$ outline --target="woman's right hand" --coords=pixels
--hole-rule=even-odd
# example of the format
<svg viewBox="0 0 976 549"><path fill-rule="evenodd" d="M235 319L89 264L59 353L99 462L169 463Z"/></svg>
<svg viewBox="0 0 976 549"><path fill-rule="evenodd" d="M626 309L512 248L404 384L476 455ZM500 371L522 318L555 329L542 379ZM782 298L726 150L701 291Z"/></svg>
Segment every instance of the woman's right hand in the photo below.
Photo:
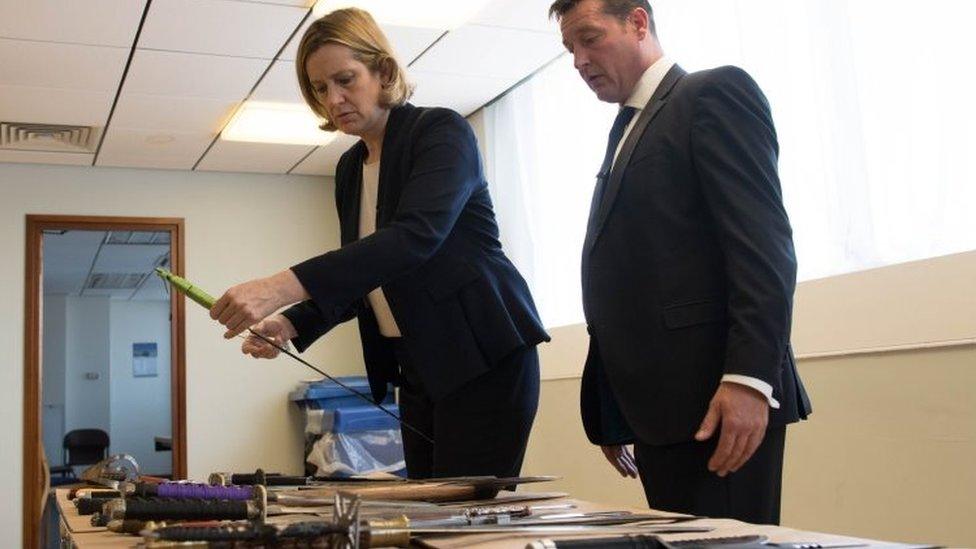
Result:
<svg viewBox="0 0 976 549"><path fill-rule="evenodd" d="M287 348L289 340L297 336L297 332L289 320L280 313L267 318L255 325L251 329L281 346ZM269 359L277 357L280 353L278 349L250 333L242 345L242 352L257 358L264 358Z"/></svg>

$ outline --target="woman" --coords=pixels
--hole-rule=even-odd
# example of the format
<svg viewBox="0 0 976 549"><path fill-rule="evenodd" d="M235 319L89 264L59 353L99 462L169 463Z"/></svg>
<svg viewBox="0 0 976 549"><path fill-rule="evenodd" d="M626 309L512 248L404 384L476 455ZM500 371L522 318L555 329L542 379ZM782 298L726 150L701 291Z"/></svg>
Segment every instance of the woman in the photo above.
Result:
<svg viewBox="0 0 976 549"><path fill-rule="evenodd" d="M475 475L518 476L538 401L539 373L536 344L548 340L525 282L503 252L473 132L461 115L444 108L418 108L406 102L412 90L384 35L367 11L343 8L315 21L304 35L297 55L297 72L303 96L312 109L325 120L323 131L339 131L362 138L337 162L336 197L341 233L341 248L310 259L270 277L234 286L217 301L210 314L229 329L224 337L233 337L260 320L255 329L282 342L291 340L300 352L336 325L357 316L371 390L377 402L385 396L387 383L399 384L401 418L434 440L433 445L406 428L402 430L407 471L411 478ZM242 352L267 359L277 355L276 349L252 336L243 343ZM265 318L283 306L298 303L281 313Z"/></svg>

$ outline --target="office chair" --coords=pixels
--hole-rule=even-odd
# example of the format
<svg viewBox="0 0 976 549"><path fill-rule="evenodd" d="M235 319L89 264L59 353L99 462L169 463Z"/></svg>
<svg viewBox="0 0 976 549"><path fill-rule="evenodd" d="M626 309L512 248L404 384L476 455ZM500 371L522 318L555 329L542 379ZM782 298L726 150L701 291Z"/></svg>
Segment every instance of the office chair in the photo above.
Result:
<svg viewBox="0 0 976 549"><path fill-rule="evenodd" d="M100 429L78 429L68 432L64 437L62 447L62 465L51 467L50 472L51 477L58 473L64 479L77 479L73 466L94 464L107 457L107 451L110 444L109 434ZM58 484L63 482L53 483Z"/></svg>

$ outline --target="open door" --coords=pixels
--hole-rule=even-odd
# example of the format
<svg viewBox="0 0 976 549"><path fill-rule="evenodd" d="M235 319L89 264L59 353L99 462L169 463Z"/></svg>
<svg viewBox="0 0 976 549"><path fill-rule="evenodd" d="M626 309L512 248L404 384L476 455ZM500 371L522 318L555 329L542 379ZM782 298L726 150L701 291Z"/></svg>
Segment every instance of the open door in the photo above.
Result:
<svg viewBox="0 0 976 549"><path fill-rule="evenodd" d="M173 294L151 274L154 266L164 266L178 274L184 274L184 226L181 218L147 218L27 215L26 223L25 330L23 465L23 546L36 548L51 474L68 479L82 466L63 447L72 436L111 434L106 453L130 453L142 458L144 472L181 479L186 477L184 301Z"/></svg>

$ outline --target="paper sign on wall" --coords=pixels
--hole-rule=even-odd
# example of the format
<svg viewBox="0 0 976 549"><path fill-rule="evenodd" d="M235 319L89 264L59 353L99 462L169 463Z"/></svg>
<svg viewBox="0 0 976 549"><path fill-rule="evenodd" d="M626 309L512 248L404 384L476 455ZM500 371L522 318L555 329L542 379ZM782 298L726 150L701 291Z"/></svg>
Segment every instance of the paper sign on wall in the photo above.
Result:
<svg viewBox="0 0 976 549"><path fill-rule="evenodd" d="M133 343L133 377L153 377L157 376L157 344L154 342L146 343Z"/></svg>

